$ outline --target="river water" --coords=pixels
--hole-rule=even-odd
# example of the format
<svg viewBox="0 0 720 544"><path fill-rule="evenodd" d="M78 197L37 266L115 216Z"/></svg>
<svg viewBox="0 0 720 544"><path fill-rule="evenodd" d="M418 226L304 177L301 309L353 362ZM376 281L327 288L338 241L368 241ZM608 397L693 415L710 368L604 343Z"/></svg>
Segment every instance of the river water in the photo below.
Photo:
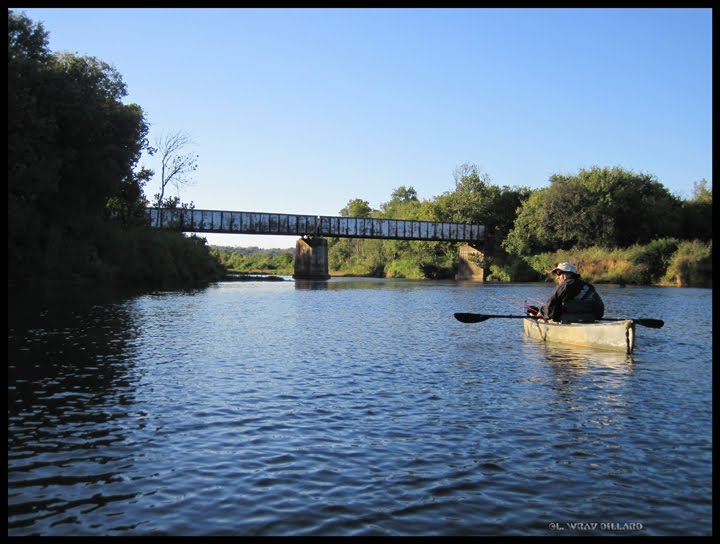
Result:
<svg viewBox="0 0 720 544"><path fill-rule="evenodd" d="M280 282L225 282L189 292L160 292L108 300L8 308L8 535L18 535L608 535L708 535L712 533L712 289L599 286L608 317L664 318L663 329L638 328L635 355L547 345L523 337L522 320L494 318L474 325L456 322L453 311L520 315L523 302L547 297L551 284L487 284L335 278L326 283Z"/></svg>

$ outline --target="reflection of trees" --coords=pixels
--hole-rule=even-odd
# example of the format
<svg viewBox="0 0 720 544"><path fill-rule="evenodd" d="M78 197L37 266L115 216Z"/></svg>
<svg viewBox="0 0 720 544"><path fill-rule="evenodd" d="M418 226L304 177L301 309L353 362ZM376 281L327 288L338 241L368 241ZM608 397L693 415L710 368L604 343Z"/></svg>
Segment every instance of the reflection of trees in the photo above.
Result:
<svg viewBox="0 0 720 544"><path fill-rule="evenodd" d="M621 444L631 408L626 389L628 378L633 372L632 356L608 351L561 347L552 345L542 345L549 373L547 382L555 395L548 403L547 415L557 432L548 436L558 463L575 464L581 458L597 467L614 465L615 454L607 450L609 444Z"/></svg>
<svg viewBox="0 0 720 544"><path fill-rule="evenodd" d="M118 301L104 301L101 305L76 300L77 294L66 293L42 305L28 304L29 300L9 301L8 354L8 531L41 527L44 519L69 514L75 508L106 504L123 496L112 494L106 486L115 482L122 488L121 474L130 466L127 452L113 444L125 442L136 377L132 375L132 361L127 355L134 337L133 318L127 306Z"/></svg>
<svg viewBox="0 0 720 544"><path fill-rule="evenodd" d="M119 414L116 407L131 404L132 380L127 350L134 337L132 317L124 304L107 302L101 305L76 300L77 293L57 296L42 306L9 300L8 307L11 320L8 326L8 456L16 449L21 452L29 442L34 444L26 453L44 449L43 442L49 440L47 448L54 451L78 448L86 440L97 443L111 428L103 426L111 420L127 415L126 410Z"/></svg>
<svg viewBox="0 0 720 544"><path fill-rule="evenodd" d="M413 280L404 280L396 279L389 281L383 278L369 278L365 277L351 278L338 277L326 281L304 280L294 280L295 288L307 290L345 290L368 289L405 289L422 288L423 284Z"/></svg>
<svg viewBox="0 0 720 544"><path fill-rule="evenodd" d="M328 290L328 281L323 281L305 280L299 279L294 281L295 289L304 290Z"/></svg>
<svg viewBox="0 0 720 544"><path fill-rule="evenodd" d="M552 387L557 392L559 397L570 403L588 401L587 396L590 391L596 391L598 395L595 401L602 404L610 397L622 393L617 389L623 387L629 374L633 372L633 361L632 356L617 352L558 346L546 344L541 347L545 353L545 358L554 377Z"/></svg>

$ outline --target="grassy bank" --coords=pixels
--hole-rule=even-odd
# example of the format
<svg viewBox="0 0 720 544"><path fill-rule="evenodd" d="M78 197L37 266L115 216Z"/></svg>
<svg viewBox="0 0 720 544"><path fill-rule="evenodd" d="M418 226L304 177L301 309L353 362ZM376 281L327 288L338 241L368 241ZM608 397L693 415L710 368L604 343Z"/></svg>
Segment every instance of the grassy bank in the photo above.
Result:
<svg viewBox="0 0 720 544"><path fill-rule="evenodd" d="M605 283L693 287L712 287L712 242L682 241L672 238L663 238L644 245L636 245L623 249L611 249L599 247L543 253L522 259L505 254L488 258L488 270L487 281L512 282L547 281L553 279L549 273L558 262L569 261L577 265L584 279L594 283ZM454 278L457 268L457 250L453 249L444 259L433 262L421 261L411 254L381 261L374 252L369 258L368 252L359 250L349 255L333 255L333 247L329 247L330 274L335 277L347 276L416 279ZM211 251L230 272L253 274L293 275L293 249L273 250L254 248L230 248L212 247Z"/></svg>
<svg viewBox="0 0 720 544"><path fill-rule="evenodd" d="M682 241L671 238L663 238L644 245L636 245L623 249L611 249L595 247L578 250L563 250L534 256L524 260L531 272L542 278L550 279L548 272L559 262L568 261L576 264L584 279L594 283L607 283L670 286L691 287L712 287L712 242L690 241ZM492 273L498 278L511 276L507 270L514 268L511 263L497 265ZM527 281L531 278L524 278L516 281Z"/></svg>

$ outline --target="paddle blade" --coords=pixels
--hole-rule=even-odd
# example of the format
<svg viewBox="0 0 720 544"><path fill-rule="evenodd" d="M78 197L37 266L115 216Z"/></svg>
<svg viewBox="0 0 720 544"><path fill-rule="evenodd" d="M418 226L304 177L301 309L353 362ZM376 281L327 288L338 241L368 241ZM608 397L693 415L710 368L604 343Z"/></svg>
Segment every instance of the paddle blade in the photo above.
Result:
<svg viewBox="0 0 720 544"><path fill-rule="evenodd" d="M481 322L487 320L490 316L480 314L472 313L454 313L454 317L459 321L465 323L476 323Z"/></svg>
<svg viewBox="0 0 720 544"><path fill-rule="evenodd" d="M633 320L639 325L647 327L652 328L658 329L664 327L664 321L659 319L645 318L641 318Z"/></svg>

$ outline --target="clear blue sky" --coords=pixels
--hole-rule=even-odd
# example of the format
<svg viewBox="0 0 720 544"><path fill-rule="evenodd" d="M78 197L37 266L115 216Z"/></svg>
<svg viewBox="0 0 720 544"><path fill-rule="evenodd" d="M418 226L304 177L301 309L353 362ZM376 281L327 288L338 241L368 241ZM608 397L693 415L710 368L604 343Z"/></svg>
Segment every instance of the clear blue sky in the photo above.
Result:
<svg viewBox="0 0 720 544"><path fill-rule="evenodd" d="M198 208L326 215L337 215L350 199L361 198L377 209L400 185L413 186L421 199L431 199L454 188L453 170L463 163L473 163L498 186L546 187L553 173L573 174L591 166L616 166L653 175L674 194L686 199L701 178L712 183L712 9L379 9L13 8L46 27L51 50L94 56L116 67L128 87L127 101L141 105L151 126L150 140L165 132L187 132L199 157L195 186L182 189L180 196ZM294 238L208 235L210 244L292 248ZM157 179L146 191L150 198L157 190ZM155 167L149 158L141 164Z"/></svg>

